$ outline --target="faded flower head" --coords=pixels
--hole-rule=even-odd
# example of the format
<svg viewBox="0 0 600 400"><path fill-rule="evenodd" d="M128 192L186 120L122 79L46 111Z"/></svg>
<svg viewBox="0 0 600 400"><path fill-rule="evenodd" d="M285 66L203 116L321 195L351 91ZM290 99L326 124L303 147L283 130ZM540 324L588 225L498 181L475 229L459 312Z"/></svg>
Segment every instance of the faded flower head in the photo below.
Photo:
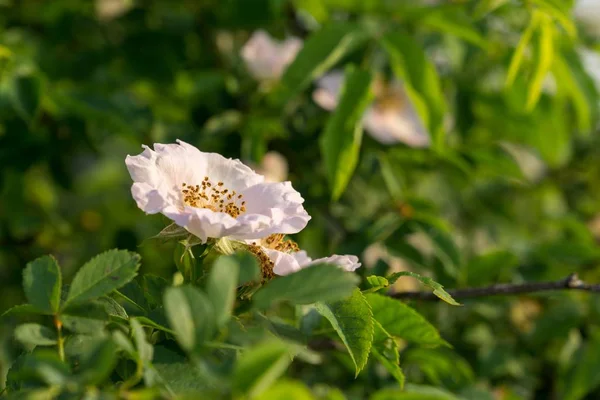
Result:
<svg viewBox="0 0 600 400"><path fill-rule="evenodd" d="M375 79L372 89L375 95L375 99L365 112L362 122L367 132L376 140L385 145L390 145L398 143L403 143L412 147L427 147L430 143L430 139L426 129L414 106L410 100L401 82L393 82L389 85L380 79ZM317 88L313 93L313 100L323 108L330 111L334 110L337 106L345 75L339 71L334 71L318 79L316 83Z"/></svg>
<svg viewBox="0 0 600 400"><path fill-rule="evenodd" d="M278 80L282 75L286 67L292 62L303 45L303 43L300 39L293 37L288 38L283 41L277 41L264 31L260 30L255 32L241 50L241 54L251 75L257 80L266 81Z"/></svg>
<svg viewBox="0 0 600 400"><path fill-rule="evenodd" d="M361 266L357 256L351 255L334 255L325 258L313 259L309 257L305 251L299 249L298 245L290 239L285 239L285 235L280 234L278 235L271 235L260 240L248 240L249 251L255 255L258 259L265 279L269 279L276 275L287 275L308 267L323 263L336 265L345 270L350 272L355 270Z"/></svg>
<svg viewBox="0 0 600 400"><path fill-rule="evenodd" d="M136 156L127 156L126 164L133 180L132 194L139 208L149 214L162 213L205 243L210 238L228 237L236 240L257 239L276 233L288 234L300 232L311 218L302 206L304 200L298 192L293 189L290 182L276 183L266 183L263 178L238 160L228 159L216 153L205 153L179 139L176 144L155 144L153 149L144 145L144 151Z"/></svg>

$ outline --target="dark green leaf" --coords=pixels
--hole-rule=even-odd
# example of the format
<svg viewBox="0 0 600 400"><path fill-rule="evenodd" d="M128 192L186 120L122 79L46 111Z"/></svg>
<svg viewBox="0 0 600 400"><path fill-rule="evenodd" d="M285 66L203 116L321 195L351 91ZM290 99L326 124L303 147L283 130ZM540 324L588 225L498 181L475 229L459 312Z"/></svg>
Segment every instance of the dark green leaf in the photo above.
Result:
<svg viewBox="0 0 600 400"><path fill-rule="evenodd" d="M191 352L200 348L204 342L211 338L216 328L214 310L211 302L206 295L199 290L191 286L182 286L180 287L171 287L165 292L164 299L165 310L170 325L175 332L179 343L183 349Z"/></svg>
<svg viewBox="0 0 600 400"><path fill-rule="evenodd" d="M326 25L320 30L312 35L304 42L303 47L298 54L295 59L286 70L282 78L283 84L294 94L302 90L317 77L325 72L336 63L344 56L361 45L366 42L367 36L357 25L345 23L331 23Z"/></svg>
<svg viewBox="0 0 600 400"><path fill-rule="evenodd" d="M41 103L42 91L42 81L41 77L35 74L23 74L15 77L13 81L13 106L23 119L30 121L36 117Z"/></svg>
<svg viewBox="0 0 600 400"><path fill-rule="evenodd" d="M14 334L16 339L25 344L40 346L49 346L56 345L57 341L57 337L56 332L44 326L34 323L28 323L17 326Z"/></svg>
<svg viewBox="0 0 600 400"><path fill-rule="evenodd" d="M434 281L433 279L419 275L419 274L408 271L402 271L393 274L388 277L388 281L392 284L396 282L400 278L404 276L409 276L414 278L418 280L425 285L433 289L433 293L439 298L449 304L454 305L461 305L453 299L451 295L444 290L442 285Z"/></svg>
<svg viewBox="0 0 600 400"><path fill-rule="evenodd" d="M222 327L230 318L236 296L236 288L238 281L239 271L240 267L234 257L228 256L220 256L213 264L208 279L206 288L208 297L212 303L217 326Z"/></svg>
<svg viewBox="0 0 600 400"><path fill-rule="evenodd" d="M345 82L341 91L339 104L327 123L320 139L320 149L326 168L333 200L337 200L346 188L357 164L363 132L362 125L362 118L365 110L372 98L372 94L370 90L371 75L368 71L352 68L348 68L345 75Z"/></svg>
<svg viewBox="0 0 600 400"><path fill-rule="evenodd" d="M387 332L383 328L380 323L374 320L374 338L372 350L373 355L386 369L398 383L402 389L403 385L404 387L405 377L399 364L399 352L398 345L393 337Z"/></svg>
<svg viewBox="0 0 600 400"><path fill-rule="evenodd" d="M376 294L367 294L366 297L372 309L374 318L380 323L383 329L393 336L399 337L413 343L425 345L448 345L440 336L436 329L416 311L402 302L393 299L389 297Z"/></svg>
<svg viewBox="0 0 600 400"><path fill-rule="evenodd" d="M239 393L245 394L250 398L258 395L265 390L277 380L285 371L291 362L293 356L296 352L283 342L277 341L269 341L271 342L262 343L243 352L236 365L233 375L233 387Z"/></svg>
<svg viewBox="0 0 600 400"><path fill-rule="evenodd" d="M289 275L275 278L254 294L253 299L256 307L265 309L273 304L284 301L288 301L294 304L307 304L340 300L351 295L359 280L355 274L344 271L337 266L326 264L311 266Z"/></svg>
<svg viewBox="0 0 600 400"><path fill-rule="evenodd" d="M117 354L115 344L109 339L108 339L98 343L86 359L82 360L79 370L80 372L77 376L78 381L86 385L96 385L105 381L109 376L115 367L117 360Z"/></svg>
<svg viewBox="0 0 600 400"><path fill-rule="evenodd" d="M65 304L74 303L79 303L94 299L108 294L114 290L121 287L130 281L137 275L137 271L140 265L140 258L137 254L121 250L110 250L95 257L85 264L77 273L70 287L66 302Z"/></svg>
<svg viewBox="0 0 600 400"><path fill-rule="evenodd" d="M36 308L41 312L49 314L54 314L58 312L60 305L60 295L62 284L62 278L60 269L56 260L51 256L43 256L29 263L23 272L23 285L26 296L30 304Z"/></svg>
<svg viewBox="0 0 600 400"><path fill-rule="evenodd" d="M355 289L351 297L343 300L331 303L317 303L315 306L317 311L326 318L327 318L345 345L355 365L357 375L366 365L373 341L373 334L374 330L373 315L367 301L359 289Z"/></svg>

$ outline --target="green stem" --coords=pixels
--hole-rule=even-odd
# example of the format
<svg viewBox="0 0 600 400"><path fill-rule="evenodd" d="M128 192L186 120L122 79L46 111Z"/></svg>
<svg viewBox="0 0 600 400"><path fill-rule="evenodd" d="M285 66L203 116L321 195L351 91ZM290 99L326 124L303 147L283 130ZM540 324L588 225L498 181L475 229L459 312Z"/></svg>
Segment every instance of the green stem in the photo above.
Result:
<svg viewBox="0 0 600 400"><path fill-rule="evenodd" d="M58 352L60 360L64 362L65 361L64 342L64 338L62 334L62 323L56 314L54 317L54 322L57 332L57 342Z"/></svg>
<svg viewBox="0 0 600 400"><path fill-rule="evenodd" d="M136 370L135 372L130 378L123 382L124 383L120 386L121 391L125 391L139 383L143 377L143 364L141 360L137 360L136 363Z"/></svg>

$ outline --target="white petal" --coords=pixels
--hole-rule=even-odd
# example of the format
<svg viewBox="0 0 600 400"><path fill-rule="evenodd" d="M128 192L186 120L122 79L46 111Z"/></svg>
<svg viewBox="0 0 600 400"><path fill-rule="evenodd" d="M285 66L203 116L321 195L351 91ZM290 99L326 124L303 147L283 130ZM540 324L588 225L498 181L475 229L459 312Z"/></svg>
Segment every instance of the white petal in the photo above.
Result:
<svg viewBox="0 0 600 400"><path fill-rule="evenodd" d="M273 262L274 264L273 272L277 275L284 276L298 271L301 269L300 265L294 256L295 253L286 253L279 251L271 249L265 248L261 248Z"/></svg>
<svg viewBox="0 0 600 400"><path fill-rule="evenodd" d="M292 62L303 44L301 40L297 38L289 38L280 43L275 40L265 31L259 30L254 33L242 49L241 54L251 75L258 80L276 80L280 78L287 65Z"/></svg>
<svg viewBox="0 0 600 400"><path fill-rule="evenodd" d="M317 89L313 93L312 97L314 102L324 109L330 111L334 110L337 106L341 90L344 80L344 74L340 71L333 71L318 79L316 82Z"/></svg>
<svg viewBox="0 0 600 400"><path fill-rule="evenodd" d="M187 206L182 210L172 206L168 206L161 212L174 221L178 225L183 227L192 234L200 239L204 243L210 238L219 238L229 236L242 228L241 224L234 218L225 213L215 212L208 209L191 207Z"/></svg>
<svg viewBox="0 0 600 400"><path fill-rule="evenodd" d="M246 202L247 211L236 219L250 229L234 234L235 239L259 239L275 233L291 234L299 232L306 227L310 217L301 204L305 201L289 182L279 183L266 183L253 186L241 192Z"/></svg>
<svg viewBox="0 0 600 400"><path fill-rule="evenodd" d="M336 265L345 270L349 272L354 271L361 266L358 257L353 255L332 255L332 256L313 260L307 264L301 265L302 268L304 268L323 263Z"/></svg>
<svg viewBox="0 0 600 400"><path fill-rule="evenodd" d="M430 140L427 130L421 120L415 108L403 87L400 83L395 83L393 87L394 93L400 100L395 108L379 108L375 105L367 109L363 118L363 123L368 133L376 140L383 144L388 145L399 143L403 143L412 147L428 147L430 144Z"/></svg>

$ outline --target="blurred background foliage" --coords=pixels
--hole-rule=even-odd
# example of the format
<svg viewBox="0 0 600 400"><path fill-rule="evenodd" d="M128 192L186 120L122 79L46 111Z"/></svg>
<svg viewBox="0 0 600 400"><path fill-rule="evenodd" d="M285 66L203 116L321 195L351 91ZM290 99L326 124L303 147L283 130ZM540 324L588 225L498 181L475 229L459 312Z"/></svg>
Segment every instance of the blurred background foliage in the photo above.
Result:
<svg viewBox="0 0 600 400"><path fill-rule="evenodd" d="M266 173L291 180L304 197L313 221L295 239L313 256L350 253L362 256L361 275L406 269L431 276L448 288L515 282L560 279L576 271L586 282L600 282L600 160L597 81L600 71L597 52L600 11L594 1L542 0L421 1L409 0L160 0L34 1L0 0L0 311L22 302L21 273L25 263L43 254L54 253L67 276L94 254L112 247L134 250L143 255L143 269L168 277L174 272L171 245L150 238L167 224L161 216L144 216L129 195L131 182L124 164L125 155L139 153L141 145L182 139L202 149L241 159ZM409 382L438 386L467 399L600 399L600 297L587 293L557 292L530 296L470 299L460 308L439 304L413 303L455 348L443 350L406 347L400 357ZM326 71L352 66L368 74L399 79L430 138L429 146L383 145L368 134L341 144L319 138L344 126L343 105L332 115L313 102L314 81ZM280 81L255 81L240 54L245 43L259 29L280 40L293 36L307 43ZM292 374L312 384L332 382L349 393L361 393L361 386L376 384L362 377L356 382L332 365L330 371L292 370ZM339 144L350 153L346 169L327 166ZM5 371L9 352L0 352L0 373ZM417 287L401 280L398 291ZM4 328L3 347L11 344Z"/></svg>

